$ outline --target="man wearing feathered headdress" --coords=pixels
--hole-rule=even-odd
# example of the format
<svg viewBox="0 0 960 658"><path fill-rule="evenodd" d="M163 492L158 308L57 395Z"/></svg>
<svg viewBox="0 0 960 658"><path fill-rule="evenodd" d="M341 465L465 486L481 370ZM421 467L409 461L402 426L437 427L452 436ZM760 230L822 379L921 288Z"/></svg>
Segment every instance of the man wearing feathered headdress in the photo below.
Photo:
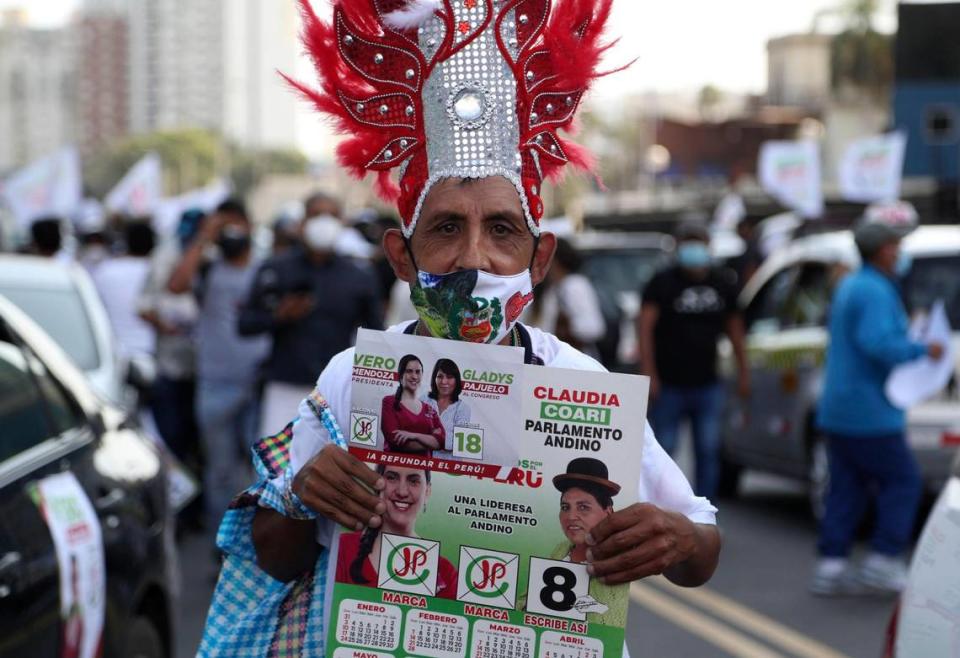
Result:
<svg viewBox="0 0 960 658"><path fill-rule="evenodd" d="M380 195L397 203L403 226L385 234L383 247L398 277L409 283L420 320L391 329L455 340L523 346L527 363L584 370L603 370L597 362L552 336L516 322L549 268L557 239L540 228L542 182L557 177L566 163L590 170L590 155L558 133L569 130L582 97L596 77L599 58L609 46L600 40L613 0L501 0L334 0L331 22L319 19L307 0L300 0L305 24L302 38L320 76L319 90L291 81L346 137L337 150L340 163L358 177L375 171ZM381 477L337 445L349 416L352 349L333 358L319 378L315 392L300 404L298 421L259 447L261 481L235 501L221 528L221 546L228 554L208 622L201 655L220 656L242 646L247 655L260 655L261 645L278 655L322 655L327 543L336 524L358 529L379 526L385 508L374 492L384 487ZM615 512L592 530L589 573L607 584L623 583L661 573L678 584L695 587L710 579L721 547L712 503L695 495L680 471L646 427L638 498L646 502ZM236 566L253 555L262 571Z"/></svg>

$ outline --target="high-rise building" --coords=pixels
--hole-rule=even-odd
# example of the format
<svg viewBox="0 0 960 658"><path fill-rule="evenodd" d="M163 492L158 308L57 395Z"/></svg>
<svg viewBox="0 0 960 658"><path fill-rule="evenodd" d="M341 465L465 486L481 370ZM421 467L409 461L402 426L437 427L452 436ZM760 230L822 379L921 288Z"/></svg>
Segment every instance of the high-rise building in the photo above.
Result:
<svg viewBox="0 0 960 658"><path fill-rule="evenodd" d="M225 0L129 0L129 67L130 131L139 133L187 127L198 127L221 131L224 119L224 65L223 48Z"/></svg>
<svg viewBox="0 0 960 658"><path fill-rule="evenodd" d="M235 142L248 147L293 147L296 143L296 113L298 98L285 84L277 71L296 76L299 46L296 4L292 1L230 0L225 16L224 49L225 134Z"/></svg>
<svg viewBox="0 0 960 658"><path fill-rule="evenodd" d="M821 110L829 99L831 91L830 48L832 37L816 33L805 33L785 36L769 40L767 44L768 62L768 79L767 102L774 105L797 107L812 111Z"/></svg>
<svg viewBox="0 0 960 658"><path fill-rule="evenodd" d="M22 12L5 12L0 17L0 172L22 166L71 142L75 135L75 91L71 37L68 31L61 29L34 29L27 27Z"/></svg>
<svg viewBox="0 0 960 658"><path fill-rule="evenodd" d="M78 136L82 152L89 154L128 134L130 126L129 113L128 17L125 3L120 0L86 0L73 25L74 36L77 50L76 63Z"/></svg>
<svg viewBox="0 0 960 658"><path fill-rule="evenodd" d="M296 99L276 71L295 72L298 53L296 6L294 2L260 0L129 0L129 70L130 126L134 133L188 127L198 127L216 130L238 144L249 147L293 147L296 141Z"/></svg>

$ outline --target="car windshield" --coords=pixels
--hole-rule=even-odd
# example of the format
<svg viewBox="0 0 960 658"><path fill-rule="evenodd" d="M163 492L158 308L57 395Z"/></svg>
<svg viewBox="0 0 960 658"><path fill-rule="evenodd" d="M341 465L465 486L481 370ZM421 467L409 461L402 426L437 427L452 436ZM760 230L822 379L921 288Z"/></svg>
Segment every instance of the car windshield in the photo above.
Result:
<svg viewBox="0 0 960 658"><path fill-rule="evenodd" d="M597 290L605 315L609 316L618 314L618 301L621 293L638 294L665 260L666 254L660 249L632 249L630 250L601 250L584 252L583 273L592 281Z"/></svg>
<svg viewBox="0 0 960 658"><path fill-rule="evenodd" d="M911 311L919 309L929 309L938 300L944 301L951 326L955 331L960 331L960 256L933 256L931 257L916 257L910 272L904 283L904 290L908 307Z"/></svg>
<svg viewBox="0 0 960 658"><path fill-rule="evenodd" d="M48 334L74 361L78 367L86 372L100 367L100 359L91 323L78 293L73 290L53 290L5 287L0 286L0 294L5 296L22 310Z"/></svg>

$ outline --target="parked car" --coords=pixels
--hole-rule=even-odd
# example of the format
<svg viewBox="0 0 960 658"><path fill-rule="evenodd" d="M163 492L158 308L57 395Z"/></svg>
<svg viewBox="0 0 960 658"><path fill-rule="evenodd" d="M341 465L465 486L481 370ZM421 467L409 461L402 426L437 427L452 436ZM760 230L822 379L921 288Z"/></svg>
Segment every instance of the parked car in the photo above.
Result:
<svg viewBox="0 0 960 658"><path fill-rule="evenodd" d="M743 291L740 299L748 326L747 340L753 393L745 404L731 393L723 426L723 472L721 488L725 494L734 494L742 468L758 469L809 481L811 505L816 516L821 512L828 475L826 449L813 421L822 385L823 365L828 336L825 328L832 290L845 273L859 266L859 257L850 231L813 235L795 241L772 254ZM903 247L913 258L913 269L902 284L908 310L913 313L929 309L938 298L944 300L952 328L960 329L960 226L921 226L904 240ZM927 489L937 492L947 479L952 456L960 442L960 402L956 374L942 395L908 411L908 440L920 466ZM732 377L734 370L728 343L721 348L723 371ZM960 354L960 334L954 333L955 354Z"/></svg>
<svg viewBox="0 0 960 658"><path fill-rule="evenodd" d="M130 394L127 383L129 365L119 359L115 350L111 327L106 312L90 277L82 267L39 257L5 254L0 256L0 292L21 309L46 331L88 377L94 389L115 403L129 402Z"/></svg>
<svg viewBox="0 0 960 658"><path fill-rule="evenodd" d="M601 361L612 370L633 372L636 368L636 349L637 343L635 327L636 317L639 311L641 290L657 270L668 262L674 243L673 238L667 234L647 232L590 232L571 234L569 238L583 258L582 273L590 279L596 289L608 329L607 335L600 345Z"/></svg>
<svg viewBox="0 0 960 658"><path fill-rule="evenodd" d="M960 453L954 461L950 479L943 489L926 522L913 555L907 586L901 597L899 608L895 610L889 627L883 658L946 657L960 655L957 633L957 594L960 590L960 571L957 567L957 556L960 551Z"/></svg>
<svg viewBox="0 0 960 658"><path fill-rule="evenodd" d="M172 522L167 501L166 469L156 447L128 419L127 413L95 393L90 382L58 345L18 307L0 295L0 656L33 657L77 655L77 643L96 641L97 610L104 613L100 642L104 658L166 658L171 656L176 564ZM54 483L59 483L59 498L50 493ZM81 603L63 610L66 599Z"/></svg>

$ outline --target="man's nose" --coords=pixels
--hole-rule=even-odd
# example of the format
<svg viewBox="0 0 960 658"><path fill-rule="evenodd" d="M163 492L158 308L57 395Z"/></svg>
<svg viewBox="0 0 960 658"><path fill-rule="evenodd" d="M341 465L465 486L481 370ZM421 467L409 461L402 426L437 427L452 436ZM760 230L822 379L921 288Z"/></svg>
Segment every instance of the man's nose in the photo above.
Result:
<svg viewBox="0 0 960 658"><path fill-rule="evenodd" d="M463 236L457 258L457 269L464 270L481 270L488 271L490 267L488 252L488 246L485 242L481 222L468 221L464 227Z"/></svg>

